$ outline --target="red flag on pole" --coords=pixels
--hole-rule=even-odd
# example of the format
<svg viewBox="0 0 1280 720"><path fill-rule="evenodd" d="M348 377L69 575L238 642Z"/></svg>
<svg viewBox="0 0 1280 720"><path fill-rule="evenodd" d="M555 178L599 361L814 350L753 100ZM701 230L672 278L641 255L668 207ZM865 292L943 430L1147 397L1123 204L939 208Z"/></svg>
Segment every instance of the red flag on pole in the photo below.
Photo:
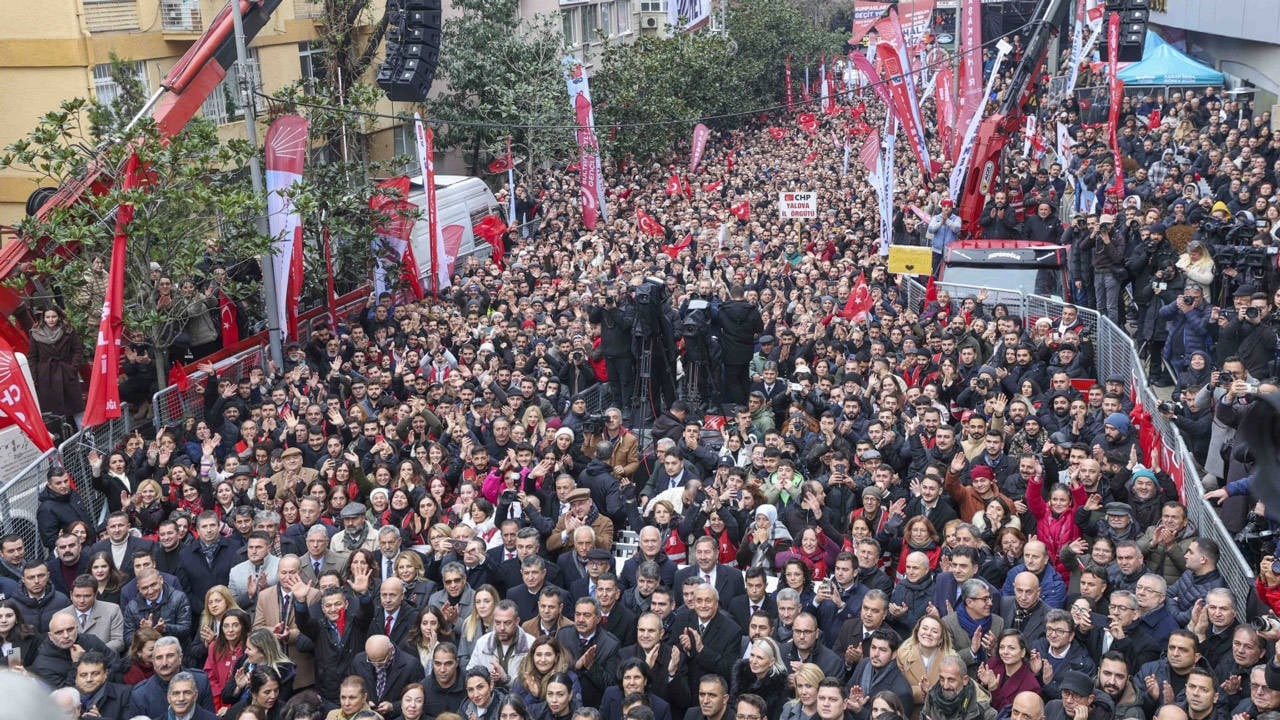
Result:
<svg viewBox="0 0 1280 720"><path fill-rule="evenodd" d="M769 127L768 131L772 138L776 141L782 140L785 135L785 130L780 127Z"/></svg>
<svg viewBox="0 0 1280 720"><path fill-rule="evenodd" d="M673 171L669 177L665 189L665 194L670 197L673 196L677 196L681 194L681 180L679 174Z"/></svg>
<svg viewBox="0 0 1280 720"><path fill-rule="evenodd" d="M873 305L873 299L865 280L865 274L860 274L852 289L843 309L840 313L840 317L857 322L862 320Z"/></svg>
<svg viewBox="0 0 1280 720"><path fill-rule="evenodd" d="M134 205L123 201L117 211L107 289L102 310L83 423L87 428L121 416L119 389L119 365L120 341L123 328L123 307L126 260L127 228L134 215ZM131 155L126 165L122 189L127 192L137 189L139 180L138 173L139 160L136 154Z"/></svg>
<svg viewBox="0 0 1280 720"><path fill-rule="evenodd" d="M303 274L303 232L302 217L290 195L291 187L302 180L309 144L309 121L297 115L282 115L272 122L265 139L265 177L268 194L268 218L274 253L273 263L279 312L277 320L285 339L297 339L298 302L302 292Z"/></svg>
<svg viewBox="0 0 1280 720"><path fill-rule="evenodd" d="M473 226L474 233L489 243L493 248L492 259L499 269L503 268L503 260L505 253L505 245L503 241L503 235L507 232L508 228L498 215L490 213Z"/></svg>
<svg viewBox="0 0 1280 720"><path fill-rule="evenodd" d="M867 135L862 146L859 151L859 161L867 168L868 172L874 172L880 153L880 136L879 131L873 128Z"/></svg>
<svg viewBox="0 0 1280 720"><path fill-rule="evenodd" d="M222 342L223 347L229 347L239 342L238 311L233 301L223 292L219 292L219 300Z"/></svg>
<svg viewBox="0 0 1280 720"><path fill-rule="evenodd" d="M750 215L750 204L748 200L744 200L729 207L729 212L741 221L745 221L749 219Z"/></svg>
<svg viewBox="0 0 1280 720"><path fill-rule="evenodd" d="M167 384L176 386L180 392L187 392L190 388L190 381L183 365L179 362L174 362L168 373Z"/></svg>
<svg viewBox="0 0 1280 720"><path fill-rule="evenodd" d="M0 416L9 418L20 428L41 452L46 452L54 448L53 440L44 423L32 389L21 369L13 349L7 342L0 338ZM85 427L89 425L86 413ZM121 414L117 411L116 418Z"/></svg>
<svg viewBox="0 0 1280 720"><path fill-rule="evenodd" d="M636 215L638 226L641 232L645 234L657 237L661 237L665 235L665 228L657 222L657 220L641 209L637 209Z"/></svg>
<svg viewBox="0 0 1280 720"><path fill-rule="evenodd" d="M692 239L692 233L688 233L679 243L672 245L662 245L661 250L674 260L678 255L680 251L690 246Z"/></svg>
<svg viewBox="0 0 1280 720"><path fill-rule="evenodd" d="M937 290L934 277L931 275L928 279L924 297L924 306L928 306L931 303L936 302L937 298Z"/></svg>

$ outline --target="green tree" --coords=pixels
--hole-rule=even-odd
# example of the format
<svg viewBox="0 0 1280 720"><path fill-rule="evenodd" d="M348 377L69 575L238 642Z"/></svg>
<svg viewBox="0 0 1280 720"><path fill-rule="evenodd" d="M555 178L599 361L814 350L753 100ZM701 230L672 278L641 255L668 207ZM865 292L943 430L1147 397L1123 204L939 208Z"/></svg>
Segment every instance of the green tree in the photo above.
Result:
<svg viewBox="0 0 1280 720"><path fill-rule="evenodd" d="M567 126L573 122L560 63L564 54L562 32L558 21L548 15L520 18L517 0L454 0L453 6L459 15L444 22L441 58L437 78L442 93L427 106L433 119L446 123L437 137L442 149L460 149L470 172L479 172L491 156L504 151L507 135L531 164L564 156L573 146L573 133L562 128L540 128L535 126Z"/></svg>
<svg viewBox="0 0 1280 720"><path fill-rule="evenodd" d="M214 124L196 118L174 137L164 138L148 118L131 129L131 143L107 142L88 152L97 138L86 119L93 114L98 131L118 130L109 117L84 99L72 99L42 116L30 134L0 151L0 167L20 168L35 177L41 186L63 187L96 164L117 181L100 193L86 193L77 203L21 222L23 238L57 238L59 251L32 261L29 276L43 292L32 299L38 305L61 301L81 337L95 337L105 286L105 270L110 261L116 207L129 201L136 209L128 230L124 313L126 328L136 337L145 338L156 350L157 369L164 378L165 352L192 318L215 303L207 301L220 289L238 297L248 295L247 284L258 292L257 259L267 248L267 239L254 232L254 217L264 209L261 199L252 192L246 167L252 149L242 141L221 143ZM173 302L159 302L151 271L152 262L161 264L163 274L179 285L187 280L197 283L197 294L186 297L175 291ZM118 178L131 152L136 152L144 166L144 187L126 192Z"/></svg>

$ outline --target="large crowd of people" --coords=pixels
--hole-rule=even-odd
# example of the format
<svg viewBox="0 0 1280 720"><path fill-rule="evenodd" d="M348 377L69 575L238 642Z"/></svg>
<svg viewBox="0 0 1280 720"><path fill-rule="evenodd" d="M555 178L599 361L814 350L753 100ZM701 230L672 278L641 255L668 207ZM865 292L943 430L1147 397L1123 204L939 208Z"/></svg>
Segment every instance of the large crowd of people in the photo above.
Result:
<svg viewBox="0 0 1280 720"><path fill-rule="evenodd" d="M1059 317L1023 318L1014 309L941 290L923 306L911 306L879 254L875 197L861 164L843 167L843 117L823 116L811 134L786 115L713 136L698 170L667 191L682 154L652 165L610 164L605 218L591 231L582 226L576 175L558 167L515 189L524 226L508 233L505 264L464 259L443 298L397 303L384 293L337 327L322 326L288 348L284 365L229 379L208 364L203 413L89 460L94 477L72 478L55 467L40 495L38 538L0 536L0 649L11 666L44 680L71 718L414 720L1041 720L1265 720L1280 712L1280 667L1273 663L1280 589L1263 511L1249 500L1253 454L1234 437L1262 392L1275 391L1277 305L1274 258L1259 268L1240 247L1273 248L1280 222L1275 185L1280 149L1266 114L1209 90L1126 99L1117 158L1073 103L1040 108L1044 126L1065 123L1076 141L1073 158L1014 153L980 221L988 235L1057 241L1071 247L1072 298ZM1206 471L1228 526L1250 542L1258 585L1248 597L1233 596L1218 569L1226 550L1191 524L1177 487L1140 447L1125 377L1099 377L1079 307L1093 308L1132 329L1156 385L1177 385L1163 412L1179 426ZM949 240L948 165L926 178L900 153L893 241L930 247ZM32 333L36 374L79 362L57 311ZM773 205L779 191L817 191L818 218L780 221ZM874 300L866 313L842 312L860 275ZM90 485L106 496L107 520L99 527L80 495ZM662 226L661 238L636 229L638 209ZM1118 161L1125 170L1124 196L1108 191ZM859 101L872 122L885 111L867 93ZM588 412L590 393L611 398L603 413ZM745 200L749 218L727 213Z"/></svg>

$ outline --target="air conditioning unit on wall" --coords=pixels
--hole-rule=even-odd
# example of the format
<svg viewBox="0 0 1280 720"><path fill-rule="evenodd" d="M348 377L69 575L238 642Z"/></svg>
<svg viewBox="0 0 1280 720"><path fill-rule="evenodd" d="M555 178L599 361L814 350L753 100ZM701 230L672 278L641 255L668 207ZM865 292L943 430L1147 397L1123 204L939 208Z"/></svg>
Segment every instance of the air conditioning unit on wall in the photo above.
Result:
<svg viewBox="0 0 1280 720"><path fill-rule="evenodd" d="M660 12L642 12L640 15L640 28L644 31L653 32L660 31L665 25L667 20L666 13Z"/></svg>

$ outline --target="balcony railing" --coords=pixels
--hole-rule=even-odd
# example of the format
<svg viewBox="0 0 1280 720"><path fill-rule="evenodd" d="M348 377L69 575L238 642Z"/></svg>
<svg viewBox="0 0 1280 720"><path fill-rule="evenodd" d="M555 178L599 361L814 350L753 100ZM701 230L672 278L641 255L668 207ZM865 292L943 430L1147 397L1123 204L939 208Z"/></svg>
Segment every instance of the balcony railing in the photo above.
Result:
<svg viewBox="0 0 1280 720"><path fill-rule="evenodd" d="M162 30L166 32L193 33L199 33L204 30L200 0L161 0L160 5Z"/></svg>

